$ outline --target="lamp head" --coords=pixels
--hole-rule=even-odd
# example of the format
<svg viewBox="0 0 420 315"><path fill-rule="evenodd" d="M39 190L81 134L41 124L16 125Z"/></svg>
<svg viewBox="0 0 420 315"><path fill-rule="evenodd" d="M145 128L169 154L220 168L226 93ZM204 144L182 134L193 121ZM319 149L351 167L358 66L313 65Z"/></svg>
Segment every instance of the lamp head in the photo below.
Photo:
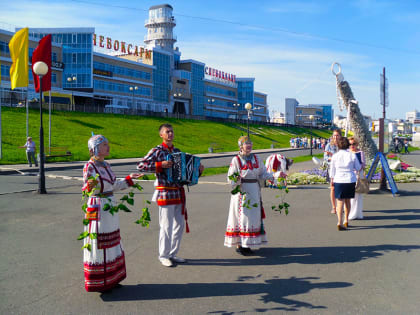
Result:
<svg viewBox="0 0 420 315"><path fill-rule="evenodd" d="M252 104L248 103L245 104L245 108L247 111L251 110L252 106Z"/></svg>
<svg viewBox="0 0 420 315"><path fill-rule="evenodd" d="M49 69L46 63L42 61L37 61L33 66L34 73L39 76L43 76L47 74Z"/></svg>
<svg viewBox="0 0 420 315"><path fill-rule="evenodd" d="M311 114L309 117L310 120L313 120L314 118L313 114L312 116Z"/></svg>

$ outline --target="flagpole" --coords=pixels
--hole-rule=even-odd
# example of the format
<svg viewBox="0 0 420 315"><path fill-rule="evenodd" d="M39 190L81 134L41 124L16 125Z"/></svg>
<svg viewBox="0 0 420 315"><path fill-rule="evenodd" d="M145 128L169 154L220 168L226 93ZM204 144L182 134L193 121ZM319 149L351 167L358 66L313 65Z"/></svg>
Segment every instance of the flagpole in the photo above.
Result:
<svg viewBox="0 0 420 315"><path fill-rule="evenodd" d="M51 89L49 92L49 153L51 156Z"/></svg>
<svg viewBox="0 0 420 315"><path fill-rule="evenodd" d="M3 89L0 85L0 159L2 159L3 158L2 153L2 114L2 99L3 93Z"/></svg>
<svg viewBox="0 0 420 315"><path fill-rule="evenodd" d="M29 108L28 99L28 88L27 86L26 93L26 138L30 137L29 136L29 113L28 106Z"/></svg>
<svg viewBox="0 0 420 315"><path fill-rule="evenodd" d="M40 128L39 132L40 136L40 150L39 173L39 181L38 194L45 194L47 193L45 185L45 177L44 162L45 158L44 145L43 122L42 115L42 79L47 73L49 69L46 63L42 61L37 61L33 66L34 73L38 76L39 80L40 108Z"/></svg>

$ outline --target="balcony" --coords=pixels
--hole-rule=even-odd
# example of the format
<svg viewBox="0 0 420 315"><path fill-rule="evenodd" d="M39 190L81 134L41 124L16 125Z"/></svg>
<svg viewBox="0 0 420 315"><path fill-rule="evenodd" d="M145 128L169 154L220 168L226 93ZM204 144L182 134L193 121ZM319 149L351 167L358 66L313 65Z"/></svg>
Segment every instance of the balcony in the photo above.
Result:
<svg viewBox="0 0 420 315"><path fill-rule="evenodd" d="M144 41L159 40L168 40L177 41L177 36L175 35L171 35L160 33L153 33L144 36Z"/></svg>
<svg viewBox="0 0 420 315"><path fill-rule="evenodd" d="M160 17L156 18L152 18L145 20L145 27L162 24L170 24L174 26L176 25L176 21L174 17Z"/></svg>

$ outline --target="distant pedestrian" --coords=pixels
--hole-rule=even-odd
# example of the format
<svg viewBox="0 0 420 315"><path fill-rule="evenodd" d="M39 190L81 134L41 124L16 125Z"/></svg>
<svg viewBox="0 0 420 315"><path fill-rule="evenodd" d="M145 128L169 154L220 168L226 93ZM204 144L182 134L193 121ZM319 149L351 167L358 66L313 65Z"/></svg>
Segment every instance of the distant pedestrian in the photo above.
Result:
<svg viewBox="0 0 420 315"><path fill-rule="evenodd" d="M32 141L32 137L28 137L26 142L25 145L18 147L21 148L26 148L26 152L27 158L29 165L29 167L32 167L32 160L37 168L37 166L39 166L35 157L36 153L36 147L35 142Z"/></svg>
<svg viewBox="0 0 420 315"><path fill-rule="evenodd" d="M348 221L350 206L350 199L355 197L355 187L357 179L355 173L361 170L361 165L355 154L351 152L347 151L349 147L349 140L345 137L341 137L337 142L338 152L333 155L331 159L330 170L331 181L334 186L335 197L337 200L337 206L336 211L338 220L337 227L339 231L344 230L348 227ZM344 220L342 216L343 206L344 208Z"/></svg>
<svg viewBox="0 0 420 315"><path fill-rule="evenodd" d="M409 154L407 153L409 153L408 146L409 146L408 141L406 138L404 141L404 147L405 153Z"/></svg>
<svg viewBox="0 0 420 315"><path fill-rule="evenodd" d="M332 158L334 154L338 152L337 141L342 138L341 137L341 130L339 129L335 129L329 142L325 147L324 156L324 162L327 166L327 182L330 182L330 197L332 208L331 213L334 214L336 213L336 202L334 189L334 185L332 180L330 180L330 163Z"/></svg>
<svg viewBox="0 0 420 315"><path fill-rule="evenodd" d="M399 147L399 140L400 139L396 138L394 140L394 149L395 153L399 153L400 152Z"/></svg>

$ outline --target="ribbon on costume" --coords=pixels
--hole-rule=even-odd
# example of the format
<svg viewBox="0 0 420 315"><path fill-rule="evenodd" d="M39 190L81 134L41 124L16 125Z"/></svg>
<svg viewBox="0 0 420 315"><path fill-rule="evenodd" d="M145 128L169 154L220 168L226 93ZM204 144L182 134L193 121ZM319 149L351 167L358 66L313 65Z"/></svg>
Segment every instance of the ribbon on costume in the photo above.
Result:
<svg viewBox="0 0 420 315"><path fill-rule="evenodd" d="M188 233L190 232L188 222L188 218L186 204L186 198L184 186L180 188L181 192L182 210L182 215L183 213L186 225L186 233Z"/></svg>

